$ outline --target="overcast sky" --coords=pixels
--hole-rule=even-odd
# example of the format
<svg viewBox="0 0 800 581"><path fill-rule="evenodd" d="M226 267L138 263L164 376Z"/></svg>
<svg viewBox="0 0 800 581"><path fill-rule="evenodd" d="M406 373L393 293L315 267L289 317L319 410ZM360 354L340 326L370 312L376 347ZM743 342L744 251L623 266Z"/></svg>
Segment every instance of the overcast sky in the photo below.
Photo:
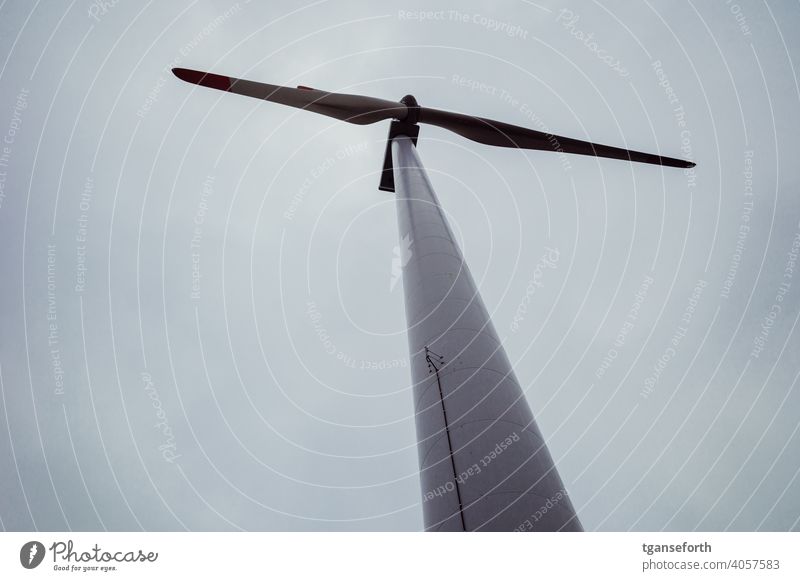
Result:
<svg viewBox="0 0 800 581"><path fill-rule="evenodd" d="M275 2L7 2L0 3L0 482L0 526L8 530L421 530L422 519L402 289L393 265L398 239L393 195L377 190L388 124L360 126L179 82L168 71L177 65L290 86L299 85L395 99L412 92L422 105L479 115L559 134L696 160L694 171L486 147L431 126L422 127L419 151L586 530L787 530L800 528L800 384L800 266L792 260L800 246L799 172L798 4L714 2L382 2L322 0L292 9Z"/></svg>

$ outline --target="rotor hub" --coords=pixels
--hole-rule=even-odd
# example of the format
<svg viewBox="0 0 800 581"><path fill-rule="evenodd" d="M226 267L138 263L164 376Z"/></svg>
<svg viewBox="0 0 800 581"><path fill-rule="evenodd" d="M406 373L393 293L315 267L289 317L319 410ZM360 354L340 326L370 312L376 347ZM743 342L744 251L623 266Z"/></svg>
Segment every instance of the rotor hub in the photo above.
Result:
<svg viewBox="0 0 800 581"><path fill-rule="evenodd" d="M416 99L413 95L410 94L403 97L400 102L407 106L408 111L405 122L413 124L417 124L419 120L420 114L420 107Z"/></svg>

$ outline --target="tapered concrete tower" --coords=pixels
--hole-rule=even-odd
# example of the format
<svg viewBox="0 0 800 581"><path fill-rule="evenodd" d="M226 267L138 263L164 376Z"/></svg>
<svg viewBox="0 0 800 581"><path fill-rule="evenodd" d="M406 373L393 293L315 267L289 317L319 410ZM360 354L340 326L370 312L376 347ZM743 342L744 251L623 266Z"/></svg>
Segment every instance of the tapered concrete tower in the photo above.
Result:
<svg viewBox="0 0 800 581"><path fill-rule="evenodd" d="M425 528L431 531L583 530L521 389L411 139L401 134L393 139L392 152L400 238L409 241L410 252L403 277L416 420Z"/></svg>

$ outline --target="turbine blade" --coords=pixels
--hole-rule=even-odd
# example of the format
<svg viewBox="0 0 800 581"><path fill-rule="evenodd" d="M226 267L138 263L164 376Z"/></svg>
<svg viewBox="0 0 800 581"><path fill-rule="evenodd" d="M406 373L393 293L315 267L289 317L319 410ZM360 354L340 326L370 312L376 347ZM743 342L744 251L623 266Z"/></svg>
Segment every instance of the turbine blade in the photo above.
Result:
<svg viewBox="0 0 800 581"><path fill-rule="evenodd" d="M636 151L559 136L484 118L421 107L419 114L419 122L438 126L480 143L503 147L561 152L682 168L694 168L695 162Z"/></svg>
<svg viewBox="0 0 800 581"><path fill-rule="evenodd" d="M290 88L183 68L175 68L171 71L180 79L190 83L303 109L344 121L361 125L371 124L386 119L405 120L409 109L402 103L376 98L357 95L333 93L306 87Z"/></svg>

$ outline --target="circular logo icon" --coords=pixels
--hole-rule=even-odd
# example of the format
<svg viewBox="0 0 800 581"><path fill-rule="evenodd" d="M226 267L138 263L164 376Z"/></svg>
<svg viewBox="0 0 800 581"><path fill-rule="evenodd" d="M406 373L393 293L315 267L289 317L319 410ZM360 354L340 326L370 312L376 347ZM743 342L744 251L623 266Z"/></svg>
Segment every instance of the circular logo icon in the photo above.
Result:
<svg viewBox="0 0 800 581"><path fill-rule="evenodd" d="M41 563L45 555L45 547L41 542L35 541L30 541L23 545L20 551L20 561L23 567L27 569L34 569Z"/></svg>

